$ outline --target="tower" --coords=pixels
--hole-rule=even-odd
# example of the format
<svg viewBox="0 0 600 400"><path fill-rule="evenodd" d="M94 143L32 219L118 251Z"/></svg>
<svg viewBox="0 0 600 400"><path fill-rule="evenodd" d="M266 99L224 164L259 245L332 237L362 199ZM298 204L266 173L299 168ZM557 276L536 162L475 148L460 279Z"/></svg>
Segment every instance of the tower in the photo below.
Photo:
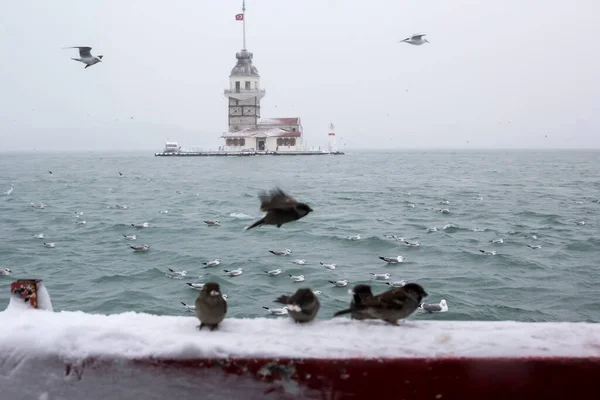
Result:
<svg viewBox="0 0 600 400"><path fill-rule="evenodd" d="M252 63L253 54L245 49L243 49L236 54L237 61L231 72L229 79L229 89L226 89L224 93L228 100L228 120L229 132L234 132L250 128L256 129L260 115L260 100L265 96L265 90L260 88L260 76L257 69Z"/></svg>
<svg viewBox="0 0 600 400"><path fill-rule="evenodd" d="M236 15L236 21L243 21L243 49L236 54L237 63L233 68L229 77L229 89L226 89L224 93L228 100L228 132L234 132L249 129L257 129L258 122L260 118L260 100L265 96L265 90L260 88L260 76L256 67L252 64L253 54L246 49L245 20L245 0L243 0L242 13Z"/></svg>

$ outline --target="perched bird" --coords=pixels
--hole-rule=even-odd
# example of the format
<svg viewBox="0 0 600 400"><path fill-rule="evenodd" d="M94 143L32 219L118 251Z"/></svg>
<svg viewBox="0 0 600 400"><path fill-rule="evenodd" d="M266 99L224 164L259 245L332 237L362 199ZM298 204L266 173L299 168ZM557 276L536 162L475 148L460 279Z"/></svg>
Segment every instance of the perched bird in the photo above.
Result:
<svg viewBox="0 0 600 400"><path fill-rule="evenodd" d="M11 269L7 268L2 268L4 269L0 269L0 276L6 276L10 275L11 271L12 273Z"/></svg>
<svg viewBox="0 0 600 400"><path fill-rule="evenodd" d="M304 217L309 213L313 211L306 203L299 203L291 197L285 194L281 189L277 188L268 193L263 191L258 195L261 202L260 210L267 213L264 217L245 229L248 230L261 225L275 225L279 228L284 224L290 222L295 221Z"/></svg>
<svg viewBox="0 0 600 400"><path fill-rule="evenodd" d="M288 313L288 309L287 307L279 308L274 308L263 306L263 309L267 310L270 314L275 315L287 315Z"/></svg>
<svg viewBox="0 0 600 400"><path fill-rule="evenodd" d="M398 42L404 42L413 45L421 45L425 43L429 43L428 40L423 38L427 34L414 34L409 37Z"/></svg>
<svg viewBox="0 0 600 400"><path fill-rule="evenodd" d="M319 301L311 289L307 288L300 288L291 296L287 296L283 295L276 299L276 302L286 305L289 314L296 323L304 323L312 321L316 316L320 307Z"/></svg>
<svg viewBox="0 0 600 400"><path fill-rule="evenodd" d="M363 312L371 318L380 319L394 325L398 325L397 321L407 317L415 311L422 303L422 299L428 295L420 285L415 283L409 283L400 288L393 288L378 295L374 296L366 296L361 299L362 304L352 306L348 309L336 312L334 316L355 312Z"/></svg>
<svg viewBox="0 0 600 400"><path fill-rule="evenodd" d="M340 280L336 281L328 281L337 287L342 287L347 286L348 282L347 280Z"/></svg>
<svg viewBox="0 0 600 400"><path fill-rule="evenodd" d="M350 308L355 309L358 307L362 306L364 300L373 296L371 288L369 285L359 284L354 287L354 288L348 292L352 295L352 299L350 303ZM368 319L374 319L369 314L363 311L359 310L351 311L351 319L361 320Z"/></svg>
<svg viewBox="0 0 600 400"><path fill-rule="evenodd" d="M442 299L439 304L433 304L423 303L418 307L429 313L436 312L447 312L448 310L448 306L446 300Z"/></svg>
<svg viewBox="0 0 600 400"><path fill-rule="evenodd" d="M140 246L128 246L135 252L146 252L149 250L149 246L145 244L144 244Z"/></svg>
<svg viewBox="0 0 600 400"><path fill-rule="evenodd" d="M200 330L205 326L209 327L211 331L216 329L225 317L227 310L227 302L223 297L220 291L220 287L218 283L210 282L204 285L195 302L195 309L196 315L200 321Z"/></svg>
<svg viewBox="0 0 600 400"><path fill-rule="evenodd" d="M304 275L300 275L296 276L289 274L290 278L295 282L301 282L305 280L305 279Z"/></svg>
<svg viewBox="0 0 600 400"><path fill-rule="evenodd" d="M72 60L78 61L86 64L85 69L102 61L103 55L93 56L91 54L91 47L80 47L74 46L76 47L66 47L69 48L75 48L79 49L80 58L72 58Z"/></svg>
<svg viewBox="0 0 600 400"><path fill-rule="evenodd" d="M211 261L205 262L203 262L203 266L204 265L207 267L216 266L220 265L220 260L218 259L216 259Z"/></svg>
<svg viewBox="0 0 600 400"><path fill-rule="evenodd" d="M229 270L223 270L226 274L232 277L238 276L242 274L243 272L243 268L237 268L239 269Z"/></svg>
<svg viewBox="0 0 600 400"><path fill-rule="evenodd" d="M220 221L216 220L205 220L207 221L203 221L209 226L218 226L220 225Z"/></svg>
<svg viewBox="0 0 600 400"><path fill-rule="evenodd" d="M389 280L391 276L389 273L378 273L380 274L375 273L371 273L376 280Z"/></svg>
<svg viewBox="0 0 600 400"><path fill-rule="evenodd" d="M332 263L328 264L321 262L320 261L320 265L327 269L332 270L336 269L336 264Z"/></svg>
<svg viewBox="0 0 600 400"><path fill-rule="evenodd" d="M292 253L290 249L285 249L283 250L269 250L269 252L275 255L288 255Z"/></svg>
<svg viewBox="0 0 600 400"><path fill-rule="evenodd" d="M200 283L189 283L189 282L185 284L189 286L189 287L199 291L202 290L205 285L206 284Z"/></svg>
<svg viewBox="0 0 600 400"><path fill-rule="evenodd" d="M403 256L391 257L387 257L379 256L379 260L380 259L388 263L400 263L404 261L404 257Z"/></svg>
<svg viewBox="0 0 600 400"><path fill-rule="evenodd" d="M268 275L275 276L276 276L282 273L282 269L275 269L273 270L265 271Z"/></svg>

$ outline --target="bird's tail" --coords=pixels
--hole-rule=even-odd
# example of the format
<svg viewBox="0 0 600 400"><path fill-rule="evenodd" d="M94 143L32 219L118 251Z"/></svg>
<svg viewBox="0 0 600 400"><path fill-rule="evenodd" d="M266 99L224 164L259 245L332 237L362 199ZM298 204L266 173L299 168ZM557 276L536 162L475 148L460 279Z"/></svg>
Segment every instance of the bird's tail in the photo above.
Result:
<svg viewBox="0 0 600 400"><path fill-rule="evenodd" d="M334 281L328 281L331 282L329 283L336 284L336 282Z"/></svg>
<svg viewBox="0 0 600 400"><path fill-rule="evenodd" d="M226 273L229 273L231 271L227 270L222 270Z"/></svg>
<svg viewBox="0 0 600 400"><path fill-rule="evenodd" d="M173 269L169 268L167 269L171 272L175 272ZM131 247L131 246L130 245L130 247Z"/></svg>
<svg viewBox="0 0 600 400"><path fill-rule="evenodd" d="M275 302L283 304L287 304L289 300L289 296L281 295L283 296L278 297L275 301Z"/></svg>
<svg viewBox="0 0 600 400"><path fill-rule="evenodd" d="M323 266L325 264L323 262L319 262L321 263L319 264Z"/></svg>
<svg viewBox="0 0 600 400"><path fill-rule="evenodd" d="M350 313L357 310L354 308L350 308L348 309L342 310L335 313L334 312L334 317Z"/></svg>
<svg viewBox="0 0 600 400"><path fill-rule="evenodd" d="M208 262L204 262L201 264L205 265L208 265Z"/></svg>
<svg viewBox="0 0 600 400"><path fill-rule="evenodd" d="M127 235L123 234L122 235L123 237L127 237Z"/></svg>
<svg viewBox="0 0 600 400"><path fill-rule="evenodd" d="M248 230L261 225L265 222L264 218L261 219L255 222L251 225L245 228L245 230Z"/></svg>
<svg viewBox="0 0 600 400"><path fill-rule="evenodd" d="M192 283L185 283L191 287L193 287Z"/></svg>
<svg viewBox="0 0 600 400"><path fill-rule="evenodd" d="M262 308L267 310L271 310L270 309L269 307L264 306Z"/></svg>
<svg viewBox="0 0 600 400"><path fill-rule="evenodd" d="M133 246L128 246L131 248L135 250L135 247ZM171 269L168 270L173 271Z"/></svg>
<svg viewBox="0 0 600 400"><path fill-rule="evenodd" d="M185 307L187 307L187 304L183 302L180 303Z"/></svg>
<svg viewBox="0 0 600 400"><path fill-rule="evenodd" d="M385 261L385 257L381 256L378 257L378 258Z"/></svg>

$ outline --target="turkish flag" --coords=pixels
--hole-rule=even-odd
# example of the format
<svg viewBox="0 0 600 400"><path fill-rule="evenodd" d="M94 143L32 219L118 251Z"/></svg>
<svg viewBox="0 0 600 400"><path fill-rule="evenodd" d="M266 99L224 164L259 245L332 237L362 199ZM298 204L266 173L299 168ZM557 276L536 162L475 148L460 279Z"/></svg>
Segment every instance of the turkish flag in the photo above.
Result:
<svg viewBox="0 0 600 400"><path fill-rule="evenodd" d="M244 19L244 14L236 14L235 17L236 20L239 21L243 21Z"/></svg>

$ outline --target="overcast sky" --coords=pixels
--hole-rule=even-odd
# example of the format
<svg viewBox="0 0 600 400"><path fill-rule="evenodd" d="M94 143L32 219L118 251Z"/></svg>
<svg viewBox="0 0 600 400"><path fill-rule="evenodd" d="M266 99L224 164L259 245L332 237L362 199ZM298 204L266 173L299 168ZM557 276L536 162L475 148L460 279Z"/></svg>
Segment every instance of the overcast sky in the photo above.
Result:
<svg viewBox="0 0 600 400"><path fill-rule="evenodd" d="M335 123L339 144L348 148L483 148L487 147L600 148L600 57L598 49L600 4L597 0L508 0L498 1L368 0L247 0L247 47L253 54L266 94L262 101L262 117L301 117L309 144L326 143L329 121ZM85 1L1 0L0 5L0 151L25 150L161 150L167 137L186 147L218 147L220 134L227 130L227 102L223 94L237 52L242 46L242 24L233 17L241 11L241 0L145 0ZM87 68L69 58L78 56L77 50L63 50L64 46L93 46L92 53L104 55L103 63ZM413 33L426 33L431 43L419 47L397 42Z"/></svg>

